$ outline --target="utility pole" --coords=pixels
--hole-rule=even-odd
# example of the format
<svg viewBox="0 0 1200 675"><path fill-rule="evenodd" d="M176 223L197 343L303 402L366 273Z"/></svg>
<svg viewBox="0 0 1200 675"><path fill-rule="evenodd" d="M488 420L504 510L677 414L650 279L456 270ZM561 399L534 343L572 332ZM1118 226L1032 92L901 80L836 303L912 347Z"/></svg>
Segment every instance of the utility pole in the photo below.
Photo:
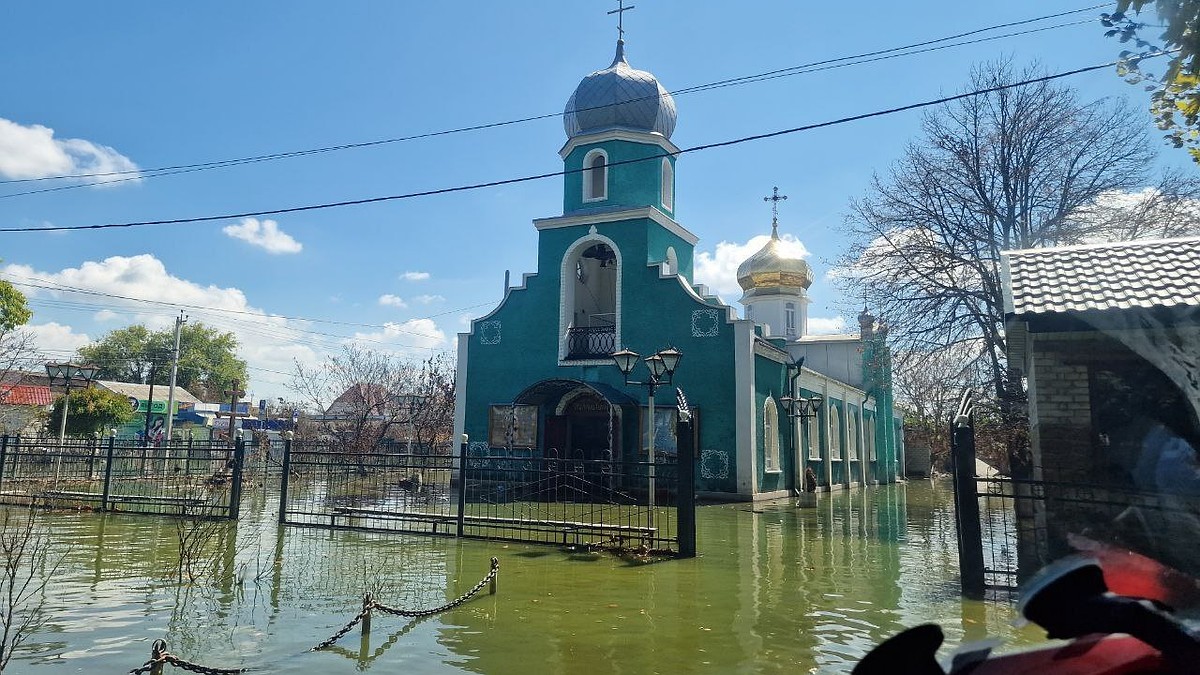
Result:
<svg viewBox="0 0 1200 675"><path fill-rule="evenodd" d="M152 355L149 377L149 391L145 416L143 445L147 447L150 445L150 434L152 414L154 398L154 381L156 374L156 360Z"/></svg>
<svg viewBox="0 0 1200 675"><path fill-rule="evenodd" d="M175 324L174 345L169 387L169 392L165 430L165 438L169 446L172 435L176 381L180 351L180 341L182 325L188 320L182 309L176 319Z"/></svg>
<svg viewBox="0 0 1200 675"><path fill-rule="evenodd" d="M235 438L235 432L234 425L238 416L237 409L237 404L241 397L245 395L245 391L239 389L240 381L235 379L232 383L232 389L224 392L231 397L230 402L230 409L228 413L229 419L229 439L232 444ZM217 412L218 416L226 414Z"/></svg>

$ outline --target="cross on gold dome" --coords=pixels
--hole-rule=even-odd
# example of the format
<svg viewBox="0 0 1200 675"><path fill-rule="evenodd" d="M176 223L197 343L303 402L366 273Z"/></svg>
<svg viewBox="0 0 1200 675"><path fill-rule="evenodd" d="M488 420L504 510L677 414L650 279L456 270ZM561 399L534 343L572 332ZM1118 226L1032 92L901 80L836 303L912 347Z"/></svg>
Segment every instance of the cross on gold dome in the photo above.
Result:
<svg viewBox="0 0 1200 675"><path fill-rule="evenodd" d="M773 187L773 196L763 197L764 201L768 201L773 202L772 207L772 212L773 216L772 221L772 238L777 240L778 236L777 232L778 218L778 203L788 199L788 196L779 194L779 187Z"/></svg>
<svg viewBox="0 0 1200 675"><path fill-rule="evenodd" d="M607 12L608 15L617 14L618 16L618 26L619 40L623 40L623 14L625 11L629 11L635 8L635 6L625 7L623 5L624 0L618 0L618 9L612 10Z"/></svg>

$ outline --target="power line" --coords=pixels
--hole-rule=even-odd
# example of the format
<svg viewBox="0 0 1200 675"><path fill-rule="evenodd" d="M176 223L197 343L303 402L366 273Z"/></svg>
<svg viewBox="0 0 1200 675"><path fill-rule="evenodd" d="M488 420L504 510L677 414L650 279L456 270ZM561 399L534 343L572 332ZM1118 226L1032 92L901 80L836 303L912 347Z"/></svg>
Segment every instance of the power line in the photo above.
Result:
<svg viewBox="0 0 1200 675"><path fill-rule="evenodd" d="M582 173L587 168L580 168L415 192L292 207L216 215L89 225L18 228L20 227L0 228L0 233L44 232L90 230L185 224L302 212L403 200L484 189ZM609 167L659 160L664 157L682 155L809 131L943 104L988 93L1059 79L1115 66L1118 60L1059 73L902 106L849 116L827 121L689 147L675 152L666 152L648 157L610 162ZM1146 58L1153 58L1169 52L1164 52Z"/></svg>
<svg viewBox="0 0 1200 675"><path fill-rule="evenodd" d="M28 277L8 274L6 279L15 285L53 291L68 292L158 305L176 309L185 309L243 315L257 318L276 319L380 329L392 329L396 324L377 324L277 314L260 313L251 311L133 297L81 288L55 282L37 277ZM425 320L494 304L489 302L440 312L407 320L412 321ZM439 340L437 336L407 331L399 331L419 337ZM19 281L23 279L33 281Z"/></svg>
<svg viewBox="0 0 1200 675"><path fill-rule="evenodd" d="M696 85L673 91L669 95L676 96L727 87L760 82L783 77L867 63L1018 36L1086 23L1091 20L1077 21L923 49L917 49L978 34L1086 12L1109 6L1103 3L1086 7L987 27L906 45L822 60L775 70ZM58 175L30 178L0 180L0 185L58 180L126 176L115 180L98 182L105 184L199 171L390 144L503 127L562 116L562 111L398 137L213 161L143 169ZM92 186L97 183L85 183L0 195L0 199ZM578 113L659 97L654 95L611 104L578 109Z"/></svg>

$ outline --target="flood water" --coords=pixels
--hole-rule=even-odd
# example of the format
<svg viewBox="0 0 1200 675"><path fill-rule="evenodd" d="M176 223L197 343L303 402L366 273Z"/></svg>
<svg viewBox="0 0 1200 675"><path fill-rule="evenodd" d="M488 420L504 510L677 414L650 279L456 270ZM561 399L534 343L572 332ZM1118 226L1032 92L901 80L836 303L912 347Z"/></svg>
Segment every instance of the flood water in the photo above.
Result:
<svg viewBox="0 0 1200 675"><path fill-rule="evenodd" d="M1015 610L1009 602L969 602L958 597L953 506L949 485L922 482L820 495L817 508L797 508L790 502L704 506L698 512L699 558L655 563L541 546L276 526L272 495L248 494L240 520L211 537L208 553L194 563L195 584L178 583L178 534L171 518L51 512L42 521L65 560L48 589L49 622L15 656L8 672L33 674L126 672L148 660L153 639L164 638L173 654L204 665L276 673L439 672L517 673L550 672L679 673L846 672L870 646L908 626L933 620L943 626L949 646L997 635L1011 645L1039 640L1037 628L1014 629ZM497 594L482 593L455 610L417 621L376 614L368 643L354 630L329 651L308 652L358 613L364 589L386 604L413 609L438 605L468 590L487 572L491 555L501 563Z"/></svg>

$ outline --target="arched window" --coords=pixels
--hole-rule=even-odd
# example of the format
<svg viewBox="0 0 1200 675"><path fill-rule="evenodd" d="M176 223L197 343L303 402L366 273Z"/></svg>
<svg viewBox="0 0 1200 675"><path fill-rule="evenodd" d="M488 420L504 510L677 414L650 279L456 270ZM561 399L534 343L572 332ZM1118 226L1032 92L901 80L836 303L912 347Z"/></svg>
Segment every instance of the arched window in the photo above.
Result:
<svg viewBox="0 0 1200 675"><path fill-rule="evenodd" d="M663 158L662 163L661 179L662 183L662 205L668 210L673 211L674 205L674 184L673 166L668 158Z"/></svg>
<svg viewBox="0 0 1200 675"><path fill-rule="evenodd" d="M753 314L752 309L754 308L750 305L745 306L745 320L753 320Z"/></svg>
<svg viewBox="0 0 1200 675"><path fill-rule="evenodd" d="M773 397L767 397L764 406L764 462L766 471L775 472L780 470L780 451L778 417L778 410Z"/></svg>
<svg viewBox="0 0 1200 675"><path fill-rule="evenodd" d="M833 460L841 460L842 456L840 428L840 414L838 408L834 406L829 406L829 438L830 458Z"/></svg>
<svg viewBox="0 0 1200 675"><path fill-rule="evenodd" d="M607 199L607 179L608 175L607 166L607 154L601 149L593 149L585 156L583 164L584 169L583 178L583 201L588 202L601 201Z"/></svg>
<svg viewBox="0 0 1200 675"><path fill-rule="evenodd" d="M848 442L849 460L859 460L860 438L860 427L859 414L853 411L850 416L850 425Z"/></svg>
<svg viewBox="0 0 1200 675"><path fill-rule="evenodd" d="M562 328L566 330L565 359L584 360L607 359L610 354L620 348L616 343L618 288L620 271L617 253L606 241L588 240L577 245L564 261Z"/></svg>
<svg viewBox="0 0 1200 675"><path fill-rule="evenodd" d="M785 335L791 337L795 337L797 333L796 328L796 312L794 303L789 302L785 304Z"/></svg>
<svg viewBox="0 0 1200 675"><path fill-rule="evenodd" d="M808 443L808 455L810 459L819 460L822 456L820 442L820 424L818 418L804 418L804 424L806 428Z"/></svg>
<svg viewBox="0 0 1200 675"><path fill-rule="evenodd" d="M868 453L868 459L871 461L877 461L875 437L875 421L873 417L866 422L866 436L865 440Z"/></svg>
<svg viewBox="0 0 1200 675"><path fill-rule="evenodd" d="M679 268L677 255L673 247L668 247L666 254L666 274L679 274Z"/></svg>

